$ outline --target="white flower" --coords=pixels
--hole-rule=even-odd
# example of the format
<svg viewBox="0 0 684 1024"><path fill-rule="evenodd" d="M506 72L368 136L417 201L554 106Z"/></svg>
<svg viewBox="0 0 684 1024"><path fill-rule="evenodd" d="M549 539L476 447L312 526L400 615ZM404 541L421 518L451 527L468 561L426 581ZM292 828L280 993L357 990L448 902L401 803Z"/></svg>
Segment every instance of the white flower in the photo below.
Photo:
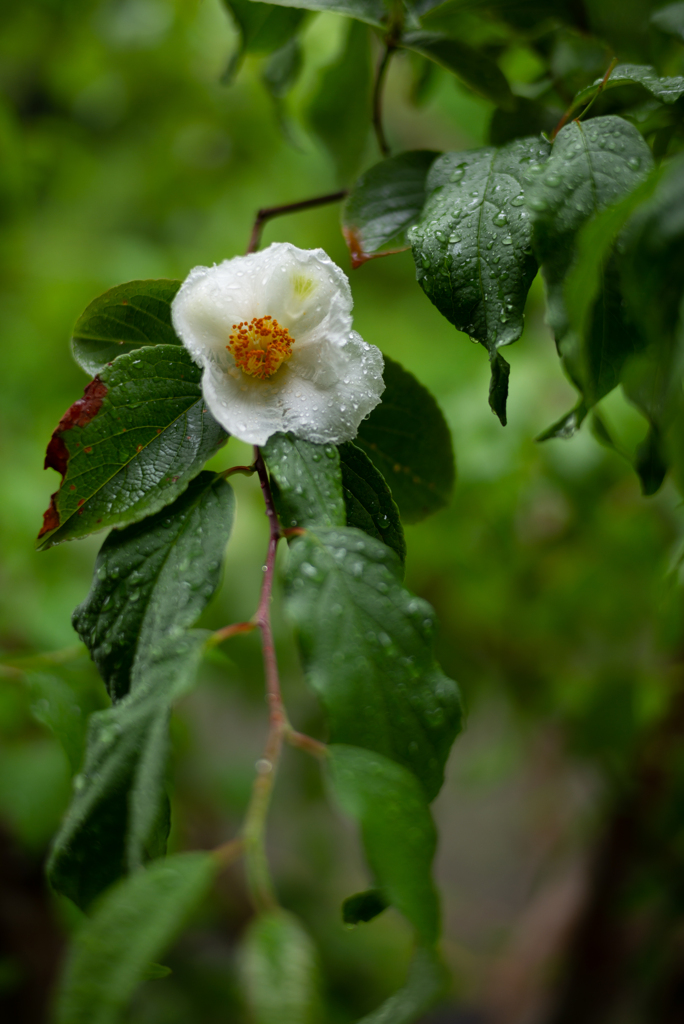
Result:
<svg viewBox="0 0 684 1024"><path fill-rule="evenodd" d="M361 420L378 404L384 387L382 354L352 330L352 297L347 277L322 249L302 250L289 243L274 243L264 251L227 260L212 267L195 267L183 283L172 304L172 320L176 332L196 363L203 367L202 390L209 410L226 431L249 444L262 445L275 432L292 432L295 436L317 443L339 443L354 438Z"/></svg>

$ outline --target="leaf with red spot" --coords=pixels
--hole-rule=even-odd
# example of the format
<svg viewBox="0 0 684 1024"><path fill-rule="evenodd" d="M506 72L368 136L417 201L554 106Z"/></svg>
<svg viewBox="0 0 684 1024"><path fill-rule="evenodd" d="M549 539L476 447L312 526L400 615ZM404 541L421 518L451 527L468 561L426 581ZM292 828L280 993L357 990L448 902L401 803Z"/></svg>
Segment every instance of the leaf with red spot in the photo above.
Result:
<svg viewBox="0 0 684 1024"><path fill-rule="evenodd" d="M39 546L43 549L61 541L81 537L110 526L120 526L137 521L160 510L178 497L228 437L205 407L200 386L201 372L183 347L160 344L121 356L88 385L83 395L62 417L49 443L45 464L62 474L61 488L53 495L39 535Z"/></svg>

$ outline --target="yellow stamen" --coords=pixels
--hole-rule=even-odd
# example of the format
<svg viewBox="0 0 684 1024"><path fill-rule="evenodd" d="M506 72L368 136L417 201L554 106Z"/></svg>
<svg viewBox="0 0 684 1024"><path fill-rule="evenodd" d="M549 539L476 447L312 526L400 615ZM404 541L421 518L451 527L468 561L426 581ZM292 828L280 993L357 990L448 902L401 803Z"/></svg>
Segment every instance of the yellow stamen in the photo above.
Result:
<svg viewBox="0 0 684 1024"><path fill-rule="evenodd" d="M227 347L234 357L236 365L246 373L259 379L271 377L291 355L294 339L290 335L288 329L280 326L271 316L253 317L250 323L242 322L233 325L229 343Z"/></svg>

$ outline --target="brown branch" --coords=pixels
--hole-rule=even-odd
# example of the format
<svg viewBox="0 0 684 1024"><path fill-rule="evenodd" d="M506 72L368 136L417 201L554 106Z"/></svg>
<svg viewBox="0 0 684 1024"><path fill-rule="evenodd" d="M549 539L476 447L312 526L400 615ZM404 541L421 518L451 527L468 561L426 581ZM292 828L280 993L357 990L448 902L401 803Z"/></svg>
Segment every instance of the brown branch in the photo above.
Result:
<svg viewBox="0 0 684 1024"><path fill-rule="evenodd" d="M256 252L259 246L264 225L268 221L276 217L290 213L299 212L345 199L349 191L347 189L284 205L260 209L257 213L246 252L248 254Z"/></svg>

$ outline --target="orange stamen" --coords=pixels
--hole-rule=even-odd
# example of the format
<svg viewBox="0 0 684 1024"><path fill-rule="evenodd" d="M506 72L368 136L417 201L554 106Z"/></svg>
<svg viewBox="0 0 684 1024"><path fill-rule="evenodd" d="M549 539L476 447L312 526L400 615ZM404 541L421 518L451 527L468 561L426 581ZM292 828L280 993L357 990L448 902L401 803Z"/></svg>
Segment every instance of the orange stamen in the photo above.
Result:
<svg viewBox="0 0 684 1024"><path fill-rule="evenodd" d="M250 323L242 322L233 325L229 343L226 347L234 357L236 365L246 373L259 379L271 377L291 355L294 339L290 335L288 329L280 326L272 316L253 317Z"/></svg>

